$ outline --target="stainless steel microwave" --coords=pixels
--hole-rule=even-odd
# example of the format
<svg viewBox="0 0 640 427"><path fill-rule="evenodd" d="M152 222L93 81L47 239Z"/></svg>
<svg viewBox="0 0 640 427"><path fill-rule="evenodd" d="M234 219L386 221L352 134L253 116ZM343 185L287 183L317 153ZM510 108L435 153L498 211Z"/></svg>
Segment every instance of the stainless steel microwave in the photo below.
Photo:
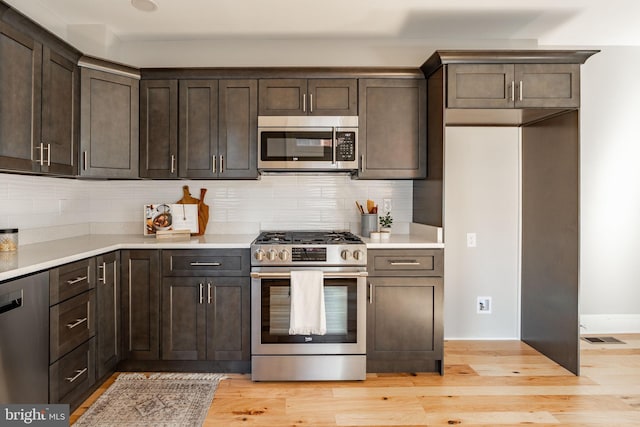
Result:
<svg viewBox="0 0 640 427"><path fill-rule="evenodd" d="M262 171L354 171L358 169L358 116L259 116L258 121L258 169Z"/></svg>

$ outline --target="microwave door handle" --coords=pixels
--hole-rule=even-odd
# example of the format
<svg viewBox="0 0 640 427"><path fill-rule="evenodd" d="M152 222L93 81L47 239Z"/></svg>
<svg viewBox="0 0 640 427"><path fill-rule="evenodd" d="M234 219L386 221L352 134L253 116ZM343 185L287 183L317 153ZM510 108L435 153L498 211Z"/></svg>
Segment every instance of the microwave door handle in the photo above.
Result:
<svg viewBox="0 0 640 427"><path fill-rule="evenodd" d="M336 163L336 156L337 144L336 131L336 127L332 127L332 164L335 165Z"/></svg>

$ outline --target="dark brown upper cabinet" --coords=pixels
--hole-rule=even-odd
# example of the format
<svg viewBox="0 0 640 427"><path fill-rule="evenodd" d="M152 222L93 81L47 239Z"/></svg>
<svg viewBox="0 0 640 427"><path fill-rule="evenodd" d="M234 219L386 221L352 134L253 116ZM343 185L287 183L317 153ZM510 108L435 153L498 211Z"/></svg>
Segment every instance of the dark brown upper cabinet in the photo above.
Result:
<svg viewBox="0 0 640 427"><path fill-rule="evenodd" d="M140 85L140 177L147 178L178 178L178 80L141 80Z"/></svg>
<svg viewBox="0 0 640 427"><path fill-rule="evenodd" d="M77 66L71 61L54 50L4 23L0 22L0 102L0 169L28 172L74 175L76 168L77 132L79 96L79 75Z"/></svg>
<svg viewBox="0 0 640 427"><path fill-rule="evenodd" d="M579 64L555 64L449 64L447 71L447 108L579 108L580 97Z"/></svg>
<svg viewBox="0 0 640 427"><path fill-rule="evenodd" d="M80 166L80 176L106 178L138 178L139 164L139 79L125 74L108 72L93 68L81 67L81 77Z"/></svg>
<svg viewBox="0 0 640 427"><path fill-rule="evenodd" d="M357 177L369 179L402 179L425 178L426 171L426 81L422 79L361 79L360 83L359 98L359 135L360 167Z"/></svg>
<svg viewBox="0 0 640 427"><path fill-rule="evenodd" d="M219 178L232 179L244 178L253 179L257 178L257 80L180 80L179 85L179 148L178 173L180 177L197 178Z"/></svg>
<svg viewBox="0 0 640 427"><path fill-rule="evenodd" d="M259 81L259 114L269 116L306 115L333 116L349 116L358 115L358 87L356 79L264 79Z"/></svg>

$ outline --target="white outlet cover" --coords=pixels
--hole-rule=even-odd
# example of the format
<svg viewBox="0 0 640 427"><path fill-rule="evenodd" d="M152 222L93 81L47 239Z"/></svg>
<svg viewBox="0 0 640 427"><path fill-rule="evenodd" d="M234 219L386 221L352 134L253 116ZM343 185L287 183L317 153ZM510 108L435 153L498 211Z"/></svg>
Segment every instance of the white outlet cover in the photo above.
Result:
<svg viewBox="0 0 640 427"><path fill-rule="evenodd" d="M478 297L477 298L477 302L476 306L478 315L479 314L491 314L492 310L492 298L487 296L480 296Z"/></svg>

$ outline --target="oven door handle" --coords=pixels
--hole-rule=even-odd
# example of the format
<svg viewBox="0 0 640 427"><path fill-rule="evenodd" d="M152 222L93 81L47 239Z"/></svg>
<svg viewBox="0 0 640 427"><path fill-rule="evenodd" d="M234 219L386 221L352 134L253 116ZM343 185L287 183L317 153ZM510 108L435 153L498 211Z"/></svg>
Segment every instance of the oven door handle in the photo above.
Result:
<svg viewBox="0 0 640 427"><path fill-rule="evenodd" d="M354 278L365 277L369 276L367 272L323 272L324 277L335 278ZM250 274L251 278L257 279L266 278L288 278L291 276L289 272L275 272L271 273L265 272L251 272Z"/></svg>

